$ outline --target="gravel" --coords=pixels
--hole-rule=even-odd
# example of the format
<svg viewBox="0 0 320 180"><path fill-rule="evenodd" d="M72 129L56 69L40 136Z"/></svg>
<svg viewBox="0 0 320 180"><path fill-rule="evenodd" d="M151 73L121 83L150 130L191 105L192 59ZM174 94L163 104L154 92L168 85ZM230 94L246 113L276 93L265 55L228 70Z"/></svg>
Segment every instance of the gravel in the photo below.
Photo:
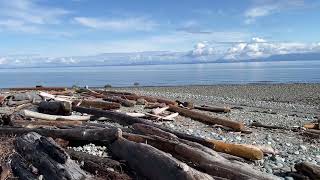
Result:
<svg viewBox="0 0 320 180"><path fill-rule="evenodd" d="M234 120L243 122L248 125L255 121L259 122L266 125L274 125L286 127L302 127L304 123L315 121L320 117L320 84L288 84L262 85L252 84L250 85L224 85L202 86L164 87L146 87L124 88L116 88L116 90L122 91L133 92L142 95L147 95L183 101L190 101L198 105L228 106L232 108L232 112L225 114L220 114L202 111L199 112L217 116L228 117ZM299 162L306 161L320 165L320 140L306 137L297 132L275 129L255 128L251 128L253 133L249 134L241 134L234 132L228 132L218 126L207 125L189 118L178 116L174 122L162 122L163 126L182 132L206 138L210 138L232 143L242 143L267 146L274 148L279 153L276 155L266 155L263 160L253 163L254 168L270 173L279 173L294 170L294 164ZM142 107L138 106L133 111L143 112ZM291 179L291 177L286 177L286 179Z"/></svg>

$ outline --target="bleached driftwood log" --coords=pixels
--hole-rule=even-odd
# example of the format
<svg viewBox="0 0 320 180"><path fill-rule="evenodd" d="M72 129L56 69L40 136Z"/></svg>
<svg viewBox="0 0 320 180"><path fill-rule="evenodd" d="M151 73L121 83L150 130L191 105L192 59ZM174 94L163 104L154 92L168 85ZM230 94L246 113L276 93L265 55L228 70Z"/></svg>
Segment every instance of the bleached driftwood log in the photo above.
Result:
<svg viewBox="0 0 320 180"><path fill-rule="evenodd" d="M46 120L52 120L50 121L59 120L69 120L82 121L86 121L90 120L90 116L74 116L76 115L68 116L51 115L36 112L28 110L24 110L23 112L26 117L41 119Z"/></svg>
<svg viewBox="0 0 320 180"><path fill-rule="evenodd" d="M84 107L92 108L96 108L106 110L114 109L118 109L120 108L120 104L118 103L102 101L98 101L84 100L78 101L80 100L75 100L77 101L73 101L73 105Z"/></svg>
<svg viewBox="0 0 320 180"><path fill-rule="evenodd" d="M168 105L167 107L159 108L152 109L152 114L157 115L159 115L165 111L169 109Z"/></svg>

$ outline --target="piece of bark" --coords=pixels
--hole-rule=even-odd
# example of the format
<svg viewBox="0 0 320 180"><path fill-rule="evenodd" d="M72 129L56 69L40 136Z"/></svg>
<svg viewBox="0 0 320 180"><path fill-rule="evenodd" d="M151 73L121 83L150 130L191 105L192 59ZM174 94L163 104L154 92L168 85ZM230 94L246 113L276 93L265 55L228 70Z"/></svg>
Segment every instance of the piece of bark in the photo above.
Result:
<svg viewBox="0 0 320 180"><path fill-rule="evenodd" d="M53 115L58 115L67 116L71 115L71 111L72 109L71 104L70 102L62 101L43 101L39 103L38 107L38 111L41 113Z"/></svg>
<svg viewBox="0 0 320 180"><path fill-rule="evenodd" d="M146 178L154 180L160 180L164 179L169 180L205 180L214 179L207 174L198 171L179 161L165 153L149 145L145 144L132 142L125 139L119 136L118 140L111 144L110 149L115 156L121 159L126 160L129 167L136 171L138 173Z"/></svg>
<svg viewBox="0 0 320 180"><path fill-rule="evenodd" d="M32 91L36 90L45 91L64 91L68 88L62 87L43 87L39 86L41 87L30 87L14 88L9 88L9 90L14 91Z"/></svg>
<svg viewBox="0 0 320 180"><path fill-rule="evenodd" d="M176 141L165 139L155 136L150 137L146 136L138 135L127 133L123 133L123 136L129 140L139 143L146 143L159 149L163 151L171 154L175 157L188 162L198 168L202 170L206 173L211 175L215 177L220 177L228 179L238 180L257 179L264 179L269 180L280 179L275 176L271 175L255 170L250 166L236 161L229 161L225 159L216 153L206 152L199 148L193 144L192 146Z"/></svg>
<svg viewBox="0 0 320 180"><path fill-rule="evenodd" d="M82 152L78 152L73 150L74 149L68 149L65 151L69 154L71 158L80 162L82 161L83 163L83 169L93 174L100 175L98 176L103 176L107 179L118 180L126 180L133 179L122 171L121 163L112 159L99 157Z"/></svg>
<svg viewBox="0 0 320 180"><path fill-rule="evenodd" d="M25 159L22 158L19 154L15 153L10 157L10 163L12 171L15 176L19 177L20 180L38 180L38 176L32 173L28 165L28 164Z"/></svg>
<svg viewBox="0 0 320 180"><path fill-rule="evenodd" d="M113 142L118 136L120 130L116 128L102 129L82 129L78 128L66 129L49 129L37 128L33 129L27 128L8 128L2 127L4 128L0 128L0 134L9 135L21 135L26 133L35 132L43 136L55 138L60 138L71 141L73 140L84 141L92 142L97 141Z"/></svg>
<svg viewBox="0 0 320 180"><path fill-rule="evenodd" d="M226 113L231 111L231 109L227 107L218 107L208 106L202 105L204 106L194 106L195 109L206 111L215 112L221 112Z"/></svg>
<svg viewBox="0 0 320 180"><path fill-rule="evenodd" d="M303 162L301 163L295 164L295 169L299 172L307 176L313 180L319 180L320 178L320 166L307 162Z"/></svg>
<svg viewBox="0 0 320 180"><path fill-rule="evenodd" d="M43 137L36 133L33 132L16 138L15 145L16 150L20 154L35 167L39 170L39 173L43 175L45 179L52 180L56 179L67 180L79 180L84 179L89 177L74 161L70 159L66 152L61 148L51 139Z"/></svg>
<svg viewBox="0 0 320 180"><path fill-rule="evenodd" d="M24 110L23 113L25 116L26 117L27 117L33 118L46 120L53 121L61 119L59 120L67 120L82 121L86 121L90 120L90 116L74 116L76 115L68 116L52 115L45 114L32 111L28 110Z"/></svg>
<svg viewBox="0 0 320 180"><path fill-rule="evenodd" d="M78 106L90 108L96 108L105 110L118 109L120 108L120 104L118 103L102 101L98 101L82 100L80 101L79 100L73 101L72 105L73 104L74 106Z"/></svg>
<svg viewBox="0 0 320 180"><path fill-rule="evenodd" d="M174 118L178 116L180 114L178 113L173 113L171 114L166 116L160 119L170 121L174 121Z"/></svg>
<svg viewBox="0 0 320 180"><path fill-rule="evenodd" d="M230 119L218 117L214 117L210 116L200 113L192 111L188 109L186 109L171 105L169 105L169 110L175 112L177 112L181 115L185 116L198 121L210 124L216 124L225 126L231 128L236 131L244 131L245 129L245 127L243 123L230 120Z"/></svg>

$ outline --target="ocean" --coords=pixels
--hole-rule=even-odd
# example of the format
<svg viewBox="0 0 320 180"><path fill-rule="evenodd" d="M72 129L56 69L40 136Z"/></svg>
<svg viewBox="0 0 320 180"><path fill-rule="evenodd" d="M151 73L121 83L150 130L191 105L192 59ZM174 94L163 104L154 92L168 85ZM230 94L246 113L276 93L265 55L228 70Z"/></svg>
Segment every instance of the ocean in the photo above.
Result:
<svg viewBox="0 0 320 180"><path fill-rule="evenodd" d="M320 83L320 60L317 61L258 62L224 63L196 64L155 65L121 66L80 67L48 68L30 68L6 69L0 66L0 88L17 87L30 87L38 85L47 86L63 86L70 87L74 85L79 86L102 87L108 84L117 87L132 86L136 81L141 86L165 86L188 85L203 85L226 84L270 83Z"/></svg>

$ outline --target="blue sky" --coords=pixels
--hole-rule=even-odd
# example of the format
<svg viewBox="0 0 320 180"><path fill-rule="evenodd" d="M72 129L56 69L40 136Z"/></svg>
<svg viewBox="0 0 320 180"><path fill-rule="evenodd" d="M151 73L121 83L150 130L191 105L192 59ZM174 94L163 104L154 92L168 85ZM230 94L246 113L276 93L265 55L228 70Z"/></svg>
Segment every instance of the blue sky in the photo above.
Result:
<svg viewBox="0 0 320 180"><path fill-rule="evenodd" d="M182 1L164 0L119 0L115 1L105 0L0 0L0 55L27 54L38 54L52 56L91 55L100 53L121 52L154 51L166 50L171 51L189 51L200 42L216 49L229 49L229 42L248 42L257 37L269 42L276 43L299 44L294 47L320 42L320 1L316 0L222 0L186 0Z"/></svg>

